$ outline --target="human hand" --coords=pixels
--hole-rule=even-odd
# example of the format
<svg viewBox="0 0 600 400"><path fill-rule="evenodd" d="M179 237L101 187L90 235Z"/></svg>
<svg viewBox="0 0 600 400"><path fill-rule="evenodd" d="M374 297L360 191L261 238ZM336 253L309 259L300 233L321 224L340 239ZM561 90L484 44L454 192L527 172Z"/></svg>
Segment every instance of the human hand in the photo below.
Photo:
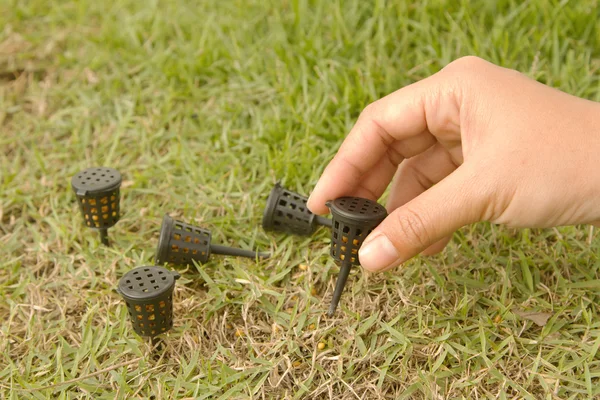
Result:
<svg viewBox="0 0 600 400"><path fill-rule="evenodd" d="M502 68L475 57L466 57L455 61L433 76L401 89L367 106L318 182L308 202L308 207L317 214L327 214L326 201L347 195L378 199L394 177L387 207L390 214L366 239L359 252L360 263L366 270L383 271L396 266L421 252L432 254L442 250L455 230L467 224L485 221L517 227L545 227L600 222L600 105L553 89L512 70Z"/></svg>

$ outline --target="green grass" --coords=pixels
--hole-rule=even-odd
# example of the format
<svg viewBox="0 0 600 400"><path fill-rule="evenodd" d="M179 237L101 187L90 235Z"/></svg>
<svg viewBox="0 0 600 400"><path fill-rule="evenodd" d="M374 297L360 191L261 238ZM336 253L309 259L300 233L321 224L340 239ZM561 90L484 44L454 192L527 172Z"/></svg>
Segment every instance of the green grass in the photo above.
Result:
<svg viewBox="0 0 600 400"><path fill-rule="evenodd" d="M600 12L597 1L361 1L135 1L131 0L61 2L3 0L0 9L0 398L155 398L501 398L591 398L600 396L600 268L598 235L586 227L518 231L481 224L461 230L443 255L413 260L401 270L373 276L356 269L335 318L324 317L338 269L328 258L328 238L325 229L309 239L267 234L260 227L262 208L271 185L280 178L287 187L307 195L364 106L393 90L430 75L460 56L472 54L526 73L543 82L578 96L600 101L600 31L596 25ZM114 290L119 279L128 269L152 262L161 218L165 212L211 229L216 242L274 250L274 258L260 263L216 256L205 265L182 269L175 296L175 327L165 338L165 350L157 353L131 330L124 304ZM92 165L113 166L124 173L122 219L110 232L114 247L103 248L96 233L84 228L69 183L74 172ZM552 313L544 327L515 314L521 311Z"/></svg>

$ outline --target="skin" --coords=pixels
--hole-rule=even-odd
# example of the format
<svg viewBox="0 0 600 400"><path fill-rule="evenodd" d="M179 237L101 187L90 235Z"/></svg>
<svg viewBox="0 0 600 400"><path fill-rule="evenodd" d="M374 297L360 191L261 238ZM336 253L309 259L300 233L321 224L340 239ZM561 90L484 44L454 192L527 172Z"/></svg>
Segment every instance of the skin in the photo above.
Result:
<svg viewBox="0 0 600 400"><path fill-rule="evenodd" d="M369 271L383 271L397 266L420 253L433 254L443 250L453 232L463 226L481 221L488 221L513 227L549 227L580 224L599 224L600 217L600 104L572 96L534 81L516 71L499 67L476 57L464 57L453 62L434 75L397 91L367 106L319 180L308 202L308 207L316 214L327 214L326 201L344 196L357 196L377 200L393 180L387 208L389 215L365 240L359 252L360 264Z"/></svg>

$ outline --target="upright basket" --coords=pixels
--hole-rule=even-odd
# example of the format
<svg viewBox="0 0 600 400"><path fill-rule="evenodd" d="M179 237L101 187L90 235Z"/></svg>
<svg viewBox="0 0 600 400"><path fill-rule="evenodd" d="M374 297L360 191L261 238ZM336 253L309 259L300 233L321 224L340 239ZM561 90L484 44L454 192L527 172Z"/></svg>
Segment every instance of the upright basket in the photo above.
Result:
<svg viewBox="0 0 600 400"><path fill-rule="evenodd" d="M179 274L158 266L140 266L126 273L120 280L118 286L118 291L125 300L134 330L138 335L153 337L169 330L173 325L173 304L172 297L176 279L180 278Z"/></svg>
<svg viewBox="0 0 600 400"><path fill-rule="evenodd" d="M374 228L382 222L387 216L387 211L382 205L368 199L353 197L343 197L326 203L332 213L332 237L330 249L330 255L340 267L340 271L329 312L330 316L334 313L344 288L351 266L359 264L358 252L364 240Z"/></svg>
<svg viewBox="0 0 600 400"><path fill-rule="evenodd" d="M99 230L101 234L102 241L105 245L109 245L107 230L118 222L120 215L120 188L122 180L121 174L116 170L112 168L102 167L95 167L82 170L74 176L71 181L72 188L76 195L79 207L87 227Z"/></svg>

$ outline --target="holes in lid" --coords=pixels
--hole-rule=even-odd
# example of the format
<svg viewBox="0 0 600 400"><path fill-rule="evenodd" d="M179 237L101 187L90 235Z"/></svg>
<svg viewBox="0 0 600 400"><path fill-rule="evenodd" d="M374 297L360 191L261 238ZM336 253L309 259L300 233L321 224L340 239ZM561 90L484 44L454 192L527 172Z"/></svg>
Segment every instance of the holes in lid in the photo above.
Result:
<svg viewBox="0 0 600 400"><path fill-rule="evenodd" d="M153 278L153 280L150 280L150 283L154 284L156 282Z"/></svg>
<svg viewBox="0 0 600 400"><path fill-rule="evenodd" d="M158 273L160 275L162 275L164 272L165 271L159 270Z"/></svg>
<svg viewBox="0 0 600 400"><path fill-rule="evenodd" d="M142 279L142 277L136 277L136 280L141 281Z"/></svg>
<svg viewBox="0 0 600 400"><path fill-rule="evenodd" d="M135 271L134 270L133 275L138 275L139 273L139 271Z"/></svg>
<svg viewBox="0 0 600 400"><path fill-rule="evenodd" d="M154 286L154 289L157 290L159 289L159 286Z"/></svg>
<svg viewBox="0 0 600 400"><path fill-rule="evenodd" d="M162 277L162 280L165 281L166 279L166 277Z"/></svg>

